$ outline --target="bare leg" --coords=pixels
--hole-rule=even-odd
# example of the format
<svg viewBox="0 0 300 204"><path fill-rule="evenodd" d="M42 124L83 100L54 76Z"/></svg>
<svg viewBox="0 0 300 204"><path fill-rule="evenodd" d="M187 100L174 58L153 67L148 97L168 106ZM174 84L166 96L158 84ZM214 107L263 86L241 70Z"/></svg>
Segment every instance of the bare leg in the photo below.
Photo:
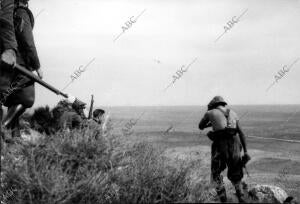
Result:
<svg viewBox="0 0 300 204"><path fill-rule="evenodd" d="M5 118L2 122L3 126L6 127L12 127L14 124L14 120L16 120L24 113L26 109L23 105L19 104L20 105L15 105L8 108L7 114Z"/></svg>
<svg viewBox="0 0 300 204"><path fill-rule="evenodd" d="M239 182L237 182L233 183L233 184L235 188L237 197L238 197L239 203L246 203L244 196L244 194L242 188L242 184L240 180Z"/></svg>

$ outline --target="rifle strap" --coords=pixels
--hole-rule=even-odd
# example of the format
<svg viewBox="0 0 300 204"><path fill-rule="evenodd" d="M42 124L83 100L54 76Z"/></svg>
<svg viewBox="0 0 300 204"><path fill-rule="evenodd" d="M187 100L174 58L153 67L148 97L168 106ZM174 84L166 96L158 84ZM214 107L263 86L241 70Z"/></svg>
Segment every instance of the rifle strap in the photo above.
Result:
<svg viewBox="0 0 300 204"><path fill-rule="evenodd" d="M226 112L222 109L221 108L217 108L218 110L222 112L225 117L227 121L227 127L231 126L230 125L229 121L230 109L227 109Z"/></svg>

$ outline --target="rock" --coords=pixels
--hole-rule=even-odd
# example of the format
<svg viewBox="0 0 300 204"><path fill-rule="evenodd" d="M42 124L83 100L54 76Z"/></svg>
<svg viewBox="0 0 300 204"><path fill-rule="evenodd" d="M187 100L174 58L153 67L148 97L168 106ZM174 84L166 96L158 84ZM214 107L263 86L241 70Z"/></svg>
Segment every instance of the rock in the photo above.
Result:
<svg viewBox="0 0 300 204"><path fill-rule="evenodd" d="M284 202L288 197L287 193L282 189L279 187L268 185L256 185L250 190L249 191L249 197L250 197L255 201L259 203L277 203L279 204L284 203Z"/></svg>

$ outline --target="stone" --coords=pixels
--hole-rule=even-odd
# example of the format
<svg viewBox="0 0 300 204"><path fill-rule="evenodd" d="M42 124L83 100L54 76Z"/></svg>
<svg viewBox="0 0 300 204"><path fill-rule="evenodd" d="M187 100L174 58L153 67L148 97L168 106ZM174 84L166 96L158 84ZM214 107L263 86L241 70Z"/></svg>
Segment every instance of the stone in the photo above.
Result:
<svg viewBox="0 0 300 204"><path fill-rule="evenodd" d="M250 189L249 192L249 197L255 201L259 203L277 203L279 204L284 203L284 202L288 197L287 193L282 189L280 187L268 185L257 185Z"/></svg>

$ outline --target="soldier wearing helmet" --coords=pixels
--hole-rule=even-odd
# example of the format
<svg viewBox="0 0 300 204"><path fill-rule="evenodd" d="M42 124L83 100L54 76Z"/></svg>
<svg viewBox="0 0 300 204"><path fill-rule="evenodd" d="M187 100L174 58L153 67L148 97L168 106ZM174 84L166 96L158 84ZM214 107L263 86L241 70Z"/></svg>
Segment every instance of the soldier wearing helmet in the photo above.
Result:
<svg viewBox="0 0 300 204"><path fill-rule="evenodd" d="M55 121L56 119L58 129L69 129L69 130L81 128L84 120L86 119L86 117L83 110L85 109L86 105L86 104L77 100L76 99L74 103L70 103L70 102L66 100L63 100L58 103L56 107L52 110Z"/></svg>
<svg viewBox="0 0 300 204"><path fill-rule="evenodd" d="M221 172L225 170L227 165L228 169L227 176L234 186L236 191L236 194L240 202L244 202L244 195L242 189L243 168L243 164L241 154L242 147L244 151L244 157L250 160L250 156L248 155L247 150L246 142L244 134L239 124L239 120L237 114L232 110L226 107L227 103L221 96L217 96L212 99L208 105L208 111L207 111L199 124L199 129L202 130L211 126L213 130L208 133L208 137L213 141L211 149L211 172L213 181L216 186L216 190L221 202L227 202L226 190L223 182L223 178Z"/></svg>

